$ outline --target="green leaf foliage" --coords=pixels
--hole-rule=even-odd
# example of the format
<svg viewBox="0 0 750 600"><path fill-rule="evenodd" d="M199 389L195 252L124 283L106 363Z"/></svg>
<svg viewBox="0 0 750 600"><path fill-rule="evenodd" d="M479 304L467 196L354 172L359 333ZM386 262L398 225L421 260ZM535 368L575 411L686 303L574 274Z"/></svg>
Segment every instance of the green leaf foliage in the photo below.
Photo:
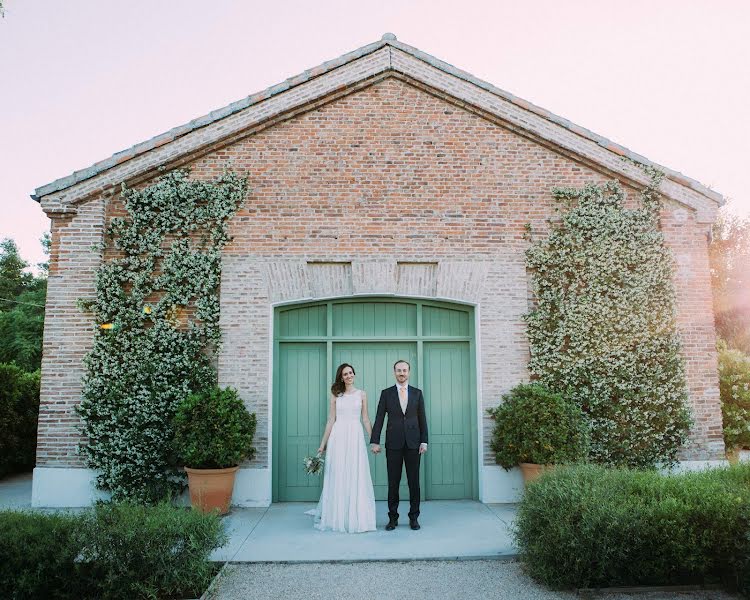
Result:
<svg viewBox="0 0 750 600"><path fill-rule="evenodd" d="M577 462L586 458L588 449L588 429L585 416L578 406L539 384L520 384L504 396L502 404L488 411L495 421L491 442L497 463L507 470L523 462L539 464L559 464Z"/></svg>
<svg viewBox="0 0 750 600"><path fill-rule="evenodd" d="M3 239L0 243L0 297L5 299L14 298L27 290L32 283L34 278L32 274L24 271L29 264L21 258L17 245L13 239Z"/></svg>
<svg viewBox="0 0 750 600"><path fill-rule="evenodd" d="M0 363L12 363L29 372L39 369L41 365L43 328L44 320L47 282L45 270L42 276L35 276L25 271L29 264L20 257L15 241L6 238L0 244Z"/></svg>
<svg viewBox="0 0 750 600"><path fill-rule="evenodd" d="M0 478L12 473L32 470L35 464L40 390L40 375L39 370L29 374L13 364L0 364L0 437Z"/></svg>
<svg viewBox="0 0 750 600"><path fill-rule="evenodd" d="M724 440L727 449L750 447L750 356L738 350L728 349L725 344L720 344L719 351L719 372L720 394L722 406Z"/></svg>
<svg viewBox="0 0 750 600"><path fill-rule="evenodd" d="M62 513L43 513L0 511L0 597L15 600L71 599L85 597L79 593L81 587L75 575L76 565L75 560L80 550L76 537L77 529L80 518L73 515Z"/></svg>
<svg viewBox="0 0 750 600"><path fill-rule="evenodd" d="M658 227L659 199L657 191L660 175L654 173L651 185L641 193L639 208L625 209L625 196L618 182L610 182L606 186L588 185L581 189L555 189L555 198L564 205L560 221L551 223L548 236L532 244L525 253L537 304L526 317L531 354L529 370L541 383L573 400L588 416L591 428L590 459L603 464L645 467L673 463L691 425L680 343L676 327L674 290L672 285L673 259Z"/></svg>
<svg viewBox="0 0 750 600"><path fill-rule="evenodd" d="M257 423L255 413L249 413L234 388L214 389L192 394L178 406L174 421L175 432L174 445L180 461L190 468L207 469L226 468L238 465L244 460L254 457L255 451L252 445Z"/></svg>
<svg viewBox="0 0 750 600"><path fill-rule="evenodd" d="M750 217L742 218L734 214L726 207L722 207L718 212L716 221L713 225L709 253L716 331L718 336L727 342L728 347L750 353Z"/></svg>
<svg viewBox="0 0 750 600"><path fill-rule="evenodd" d="M90 467L98 471L97 486L110 492L115 500L155 502L184 489L184 475L172 453L173 419L178 404L192 392L216 386L214 361L220 340L218 291L221 277L221 250L229 240L227 225L246 195L246 181L229 171L213 181L190 180L185 169L166 173L153 184L142 189L122 189L127 216L112 219L107 232L107 246L116 256L102 263L96 274L96 298L80 300L80 307L91 312L96 325L93 349L85 359L86 373L83 383L83 398L77 410L82 420L85 440L79 449Z"/></svg>
<svg viewBox="0 0 750 600"><path fill-rule="evenodd" d="M216 573L216 567L209 561L210 553L227 542L220 519L216 515L160 504L151 507L126 503L100 503L91 511L74 515L8 511L0 512L0 596L11 599L73 599L122 600L136 598L183 598L200 596Z"/></svg>
<svg viewBox="0 0 750 600"><path fill-rule="evenodd" d="M619 586L695 584L724 582L728 587L750 590L750 466L745 464L736 467L678 474L662 474L653 470L639 471L590 465L558 467L527 486L518 511L514 534L527 571L535 580L554 588L581 588Z"/></svg>

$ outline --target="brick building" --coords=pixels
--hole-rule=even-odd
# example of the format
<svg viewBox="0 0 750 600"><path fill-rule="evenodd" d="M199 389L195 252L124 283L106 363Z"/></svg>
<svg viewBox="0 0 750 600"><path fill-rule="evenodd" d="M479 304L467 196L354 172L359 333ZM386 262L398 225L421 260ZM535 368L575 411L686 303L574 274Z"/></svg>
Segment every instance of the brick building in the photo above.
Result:
<svg viewBox="0 0 750 600"><path fill-rule="evenodd" d="M399 357L412 361L412 383L426 391L431 444L422 471L425 498L475 498L486 502L511 501L520 493L520 476L496 466L487 442L492 423L485 414L512 386L527 379L528 346L521 317L529 308L528 279L524 263L524 225L542 231L553 210L551 188L620 179L631 201L648 180L628 158L651 165L649 160L386 35L381 40L326 63L41 188L33 196L52 220L52 250L45 328L37 466L34 473L33 502L36 506L88 504L94 496L92 475L75 452L79 440L74 405L80 400L82 359L93 343L90 318L75 307L78 297L92 297L94 272L102 258L91 247L101 241L107 219L118 208L120 184L145 185L161 167L190 166L193 177L213 178L228 162L249 176L250 195L230 226L233 237L223 256L221 319L224 341L218 364L220 384L236 387L249 408L258 414L257 456L240 470L233 502L247 506L267 505L271 501L318 499L320 481L302 475L301 456L317 448L326 415L326 391L338 362L351 361L357 370L357 385L367 390L373 415L379 389L391 384L391 364ZM681 457L689 464L723 459L723 448L707 245L721 196L679 173L664 169L662 227L676 260L675 284L689 391L696 426ZM377 496L385 495L385 460L371 457Z"/></svg>

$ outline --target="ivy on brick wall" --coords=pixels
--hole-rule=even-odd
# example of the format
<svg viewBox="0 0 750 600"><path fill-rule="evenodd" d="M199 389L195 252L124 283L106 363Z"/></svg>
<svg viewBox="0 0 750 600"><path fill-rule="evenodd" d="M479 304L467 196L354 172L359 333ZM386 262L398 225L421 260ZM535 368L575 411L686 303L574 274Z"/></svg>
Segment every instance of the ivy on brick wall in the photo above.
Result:
<svg viewBox="0 0 750 600"><path fill-rule="evenodd" d="M684 372L677 329L673 282L673 258L658 227L660 197L657 190L663 174L650 170L651 184L640 193L640 205L634 209L624 208L625 195L617 181L602 186L588 185L580 189L554 189L561 218L551 223L548 236L531 244L525 255L538 305L525 317L531 352L530 372L544 384L573 398L589 416L591 431L591 459L602 464L644 467L673 464L691 426Z"/></svg>
<svg viewBox="0 0 750 600"><path fill-rule="evenodd" d="M98 470L97 487L111 492L113 499L152 503L181 490L185 483L171 452L172 420L177 404L190 393L216 384L215 358L220 342L218 293L221 274L221 250L229 240L226 226L246 196L246 180L229 171L213 181L190 180L188 170L176 170L164 174L143 190L123 188L122 196L127 216L113 218L108 226L104 249L113 249L115 258L103 261L96 274L96 299L80 302L82 309L93 312L96 326L93 350L86 356L82 400L77 409L85 438L79 448L89 467Z"/></svg>

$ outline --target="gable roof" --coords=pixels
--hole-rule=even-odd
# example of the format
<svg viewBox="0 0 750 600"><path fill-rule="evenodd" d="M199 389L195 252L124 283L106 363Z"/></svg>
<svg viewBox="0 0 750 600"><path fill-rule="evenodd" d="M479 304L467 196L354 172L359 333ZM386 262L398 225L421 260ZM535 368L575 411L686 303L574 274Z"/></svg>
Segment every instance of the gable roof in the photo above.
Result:
<svg viewBox="0 0 750 600"><path fill-rule="evenodd" d="M656 167L666 174L660 189L663 194L696 210L699 222L713 222L716 207L724 203L722 196L699 182L658 164L630 150L550 112L479 79L418 49L398 41L395 35L387 33L380 40L317 66L285 81L147 140L84 169L40 187L32 195L49 214L74 212L76 203L95 194L111 190L121 182L136 180L153 173L162 165L178 166L181 159L222 146L252 129L262 127L339 96L364 87L389 76L395 76L427 89L533 139L549 145L592 166L641 185L647 184L647 177L637 163Z"/></svg>

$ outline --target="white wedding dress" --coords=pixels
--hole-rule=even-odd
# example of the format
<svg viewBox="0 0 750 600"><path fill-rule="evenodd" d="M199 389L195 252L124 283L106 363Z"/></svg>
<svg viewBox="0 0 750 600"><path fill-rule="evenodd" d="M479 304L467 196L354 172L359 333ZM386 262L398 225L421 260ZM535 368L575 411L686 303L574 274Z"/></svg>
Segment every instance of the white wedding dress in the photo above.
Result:
<svg viewBox="0 0 750 600"><path fill-rule="evenodd" d="M336 419L329 437L325 456L323 489L317 507L305 513L314 516L314 526L322 531L329 530L356 533L376 530L375 500L366 447L363 437L363 427L360 420L362 401L362 390L356 390L350 393L341 395L336 398Z"/></svg>

